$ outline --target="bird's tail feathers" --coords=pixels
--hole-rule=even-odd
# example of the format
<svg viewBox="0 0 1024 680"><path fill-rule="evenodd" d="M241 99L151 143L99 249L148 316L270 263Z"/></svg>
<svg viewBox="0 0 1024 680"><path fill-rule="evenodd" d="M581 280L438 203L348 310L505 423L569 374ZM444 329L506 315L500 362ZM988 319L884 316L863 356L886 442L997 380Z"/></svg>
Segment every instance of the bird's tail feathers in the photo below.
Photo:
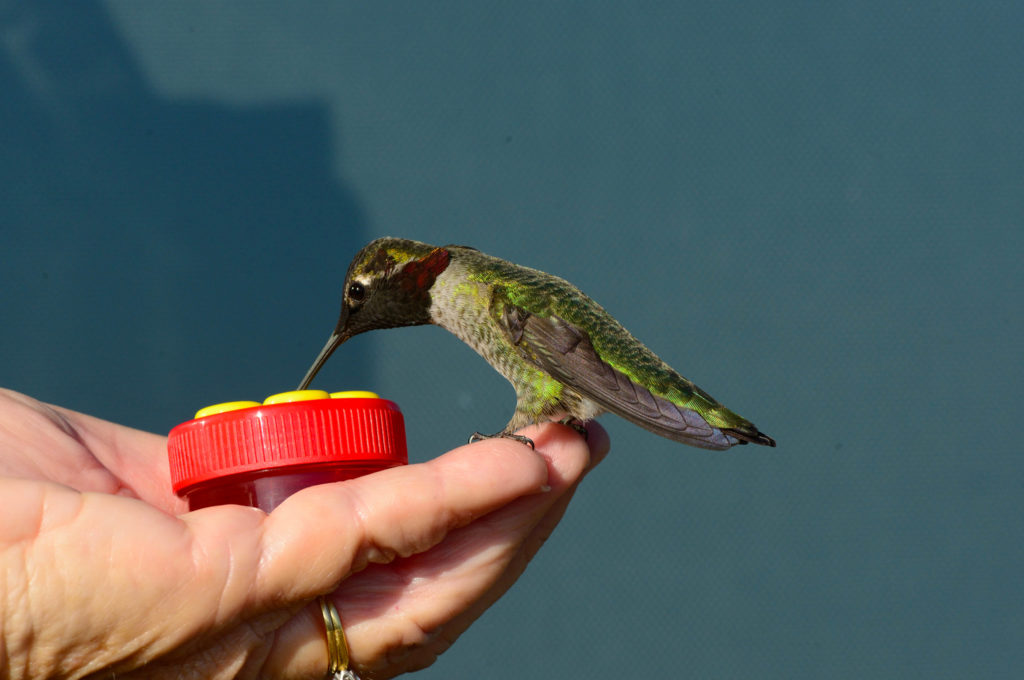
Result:
<svg viewBox="0 0 1024 680"><path fill-rule="evenodd" d="M777 446L775 440L761 432L751 425L750 430L754 431L729 428L720 430L724 433L739 440L739 444L753 443L773 447Z"/></svg>

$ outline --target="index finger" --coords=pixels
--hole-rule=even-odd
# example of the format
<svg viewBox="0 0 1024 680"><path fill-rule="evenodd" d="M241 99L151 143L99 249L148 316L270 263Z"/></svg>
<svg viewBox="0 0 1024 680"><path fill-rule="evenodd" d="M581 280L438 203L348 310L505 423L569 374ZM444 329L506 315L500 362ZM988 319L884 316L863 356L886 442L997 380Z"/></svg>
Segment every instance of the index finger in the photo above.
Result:
<svg viewBox="0 0 1024 680"><path fill-rule="evenodd" d="M304 600L333 590L342 579L371 562L380 563L424 551L441 541L450 530L464 525L520 497L545 490L548 470L545 460L529 447L510 440L496 439L465 446L425 463L393 468L348 481L317 486L296 493L263 520L262 526L249 525L259 536L251 572L238 562L231 578L251 579L249 595L257 600L267 598L275 602ZM215 507L182 516L191 526L194 539L199 543L222 541L223 534Z"/></svg>

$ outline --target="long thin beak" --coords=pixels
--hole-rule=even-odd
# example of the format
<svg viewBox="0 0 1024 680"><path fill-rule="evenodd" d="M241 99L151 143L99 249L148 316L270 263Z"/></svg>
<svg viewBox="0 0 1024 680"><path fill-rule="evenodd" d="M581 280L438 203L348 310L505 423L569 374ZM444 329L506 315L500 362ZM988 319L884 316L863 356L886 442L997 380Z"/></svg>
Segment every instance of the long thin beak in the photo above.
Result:
<svg viewBox="0 0 1024 680"><path fill-rule="evenodd" d="M335 329L323 347L297 389L300 390L305 390L318 372L337 347L341 345L349 336Z"/></svg>

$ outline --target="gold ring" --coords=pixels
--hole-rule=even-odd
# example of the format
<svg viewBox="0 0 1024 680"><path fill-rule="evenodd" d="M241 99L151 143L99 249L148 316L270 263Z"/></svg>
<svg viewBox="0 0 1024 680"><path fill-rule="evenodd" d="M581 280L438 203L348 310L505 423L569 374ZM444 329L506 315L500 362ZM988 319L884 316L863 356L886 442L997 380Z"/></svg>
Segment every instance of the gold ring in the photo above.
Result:
<svg viewBox="0 0 1024 680"><path fill-rule="evenodd" d="M333 603L324 596L320 596L319 600L325 627L328 656L328 678L349 677L356 677L349 669L349 653L346 638L343 630L339 613Z"/></svg>

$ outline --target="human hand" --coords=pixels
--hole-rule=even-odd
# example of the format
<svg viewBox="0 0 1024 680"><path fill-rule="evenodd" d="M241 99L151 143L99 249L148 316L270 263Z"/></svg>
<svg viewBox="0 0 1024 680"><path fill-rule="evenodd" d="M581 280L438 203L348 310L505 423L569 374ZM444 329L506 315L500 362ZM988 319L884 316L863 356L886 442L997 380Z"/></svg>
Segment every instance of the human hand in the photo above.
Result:
<svg viewBox="0 0 1024 680"><path fill-rule="evenodd" d="M3 520L0 524L0 676L18 678L117 674L118 678L322 678L327 658L321 613L314 598L327 592L341 614L354 666L363 678L385 678L428 665L510 586L556 525L582 476L608 452L608 437L599 425L588 424L588 445L570 428L552 423L522 431L536 443L536 451L514 441L494 439L459 448L430 462L386 470L353 480L310 488L295 494L269 515L252 508L224 505L192 512L170 491L164 438L40 403L15 392L0 390L0 492Z"/></svg>

